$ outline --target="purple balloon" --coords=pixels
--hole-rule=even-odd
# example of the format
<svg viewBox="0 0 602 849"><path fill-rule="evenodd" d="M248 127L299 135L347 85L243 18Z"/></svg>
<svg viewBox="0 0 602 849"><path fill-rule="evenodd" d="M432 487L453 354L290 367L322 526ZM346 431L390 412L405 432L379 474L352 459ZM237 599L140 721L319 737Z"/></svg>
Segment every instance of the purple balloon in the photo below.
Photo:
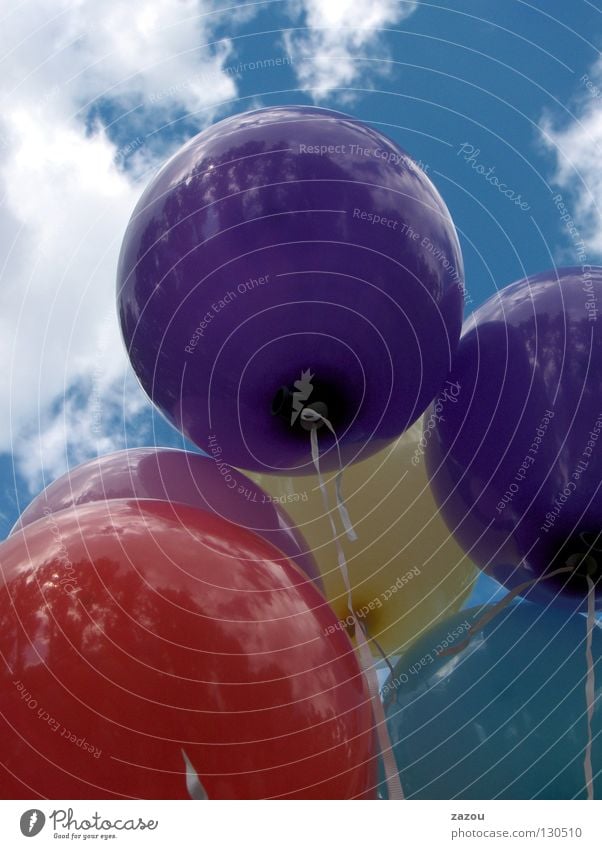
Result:
<svg viewBox="0 0 602 849"><path fill-rule="evenodd" d="M219 453L231 465L268 473L307 474L312 472L309 438L298 415L302 405L319 403L340 437L344 462L354 462L381 449L416 420L437 393L448 371L459 338L463 300L463 265L456 233L446 205L425 173L394 143L374 129L338 112L310 107L270 107L226 119L198 135L171 158L147 188L137 206L125 234L118 270L118 304L122 331L131 361L145 391L168 419L203 450ZM335 468L338 459L332 436L322 428L323 468Z"/></svg>
<svg viewBox="0 0 602 849"><path fill-rule="evenodd" d="M147 447L123 450L94 459L76 467L51 484L35 498L22 514L10 534L50 513L55 513L75 505L117 499L152 499L184 504L204 510L253 531L274 545L302 569L321 590L322 584L319 569L303 537L281 505L239 471L200 454L179 450ZM302 493L289 498L302 498Z"/></svg>
<svg viewBox="0 0 602 849"><path fill-rule="evenodd" d="M536 583L526 594L530 600L545 602L555 600L584 610L589 574L596 583L597 608L601 607L602 543L602 332L598 310L602 302L602 268L588 266L549 271L507 286L478 309L466 323L447 387L432 406L425 433L427 462L433 490L448 525L475 563L509 588L567 566L573 571Z"/></svg>

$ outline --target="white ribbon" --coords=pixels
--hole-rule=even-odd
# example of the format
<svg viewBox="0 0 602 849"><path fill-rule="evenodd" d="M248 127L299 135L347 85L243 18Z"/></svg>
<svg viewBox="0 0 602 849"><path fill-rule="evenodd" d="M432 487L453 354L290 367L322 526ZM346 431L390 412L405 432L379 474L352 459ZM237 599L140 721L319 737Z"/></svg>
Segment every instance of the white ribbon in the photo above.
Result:
<svg viewBox="0 0 602 849"><path fill-rule="evenodd" d="M342 489L343 466L339 443L333 427L329 420L310 407L305 407L301 413L301 420L314 425L311 429L310 433L312 457L319 479L320 488L324 492L322 479L319 464L319 454L316 423L321 422L327 427L334 437L338 456L339 468L335 477L335 489L338 511L347 536L350 541L356 541L357 537L347 510L344 500Z"/></svg>
<svg viewBox="0 0 602 849"><path fill-rule="evenodd" d="M593 655L592 650L593 632L596 622L595 597L595 584L591 577L587 574L588 590L587 630L586 643L586 664L587 668L585 694L587 710L587 733L588 737L586 746L584 762L584 771L588 800L595 800L594 791L592 761L592 747L593 741L592 726L595 704L595 676Z"/></svg>
<svg viewBox="0 0 602 849"><path fill-rule="evenodd" d="M465 639L455 646L447 648L441 652L439 656L443 657L448 656L453 656L464 650L469 644L474 635L483 629L488 623L494 619L518 596L524 593L526 589L541 581L548 579L562 573L573 572L573 567L569 566L560 568L531 580L522 583L506 595L475 623L470 628Z"/></svg>
<svg viewBox="0 0 602 849"><path fill-rule="evenodd" d="M204 787L193 765L184 750L182 748L181 751L186 769L186 785L188 793L191 799L196 800L208 800L208 796Z"/></svg>
<svg viewBox="0 0 602 849"><path fill-rule="evenodd" d="M403 800L404 796L400 781L381 699L374 661L366 638L366 634L354 611L347 563L344 552L339 540L335 524L330 512L328 494L320 470L318 441L316 424L321 421L334 436L339 459L339 470L337 474L335 487L338 511L348 538L352 541L358 540L342 496L342 478L343 468L338 440L331 424L327 419L307 406L301 413L301 419L314 425L310 431L311 451L326 512L329 518L334 543L336 547L339 568L342 575L346 591L348 608L353 621L361 669L367 683L384 767L389 800Z"/></svg>

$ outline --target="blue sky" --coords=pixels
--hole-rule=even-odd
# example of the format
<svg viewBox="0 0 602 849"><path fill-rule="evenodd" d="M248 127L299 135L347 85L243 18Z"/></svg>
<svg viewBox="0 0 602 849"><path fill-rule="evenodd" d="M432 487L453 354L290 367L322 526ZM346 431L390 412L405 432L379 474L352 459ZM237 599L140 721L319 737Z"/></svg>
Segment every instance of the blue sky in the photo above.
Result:
<svg viewBox="0 0 602 849"><path fill-rule="evenodd" d="M289 0L241 5L205 0L141 0L135 4L114 0L27 0L17 8L5 1L0 30L2 105L0 112L0 181L2 185L0 315L4 368L0 376L0 476L0 535L4 536L32 496L71 465L117 448L151 443L180 446L186 443L150 408L129 368L119 337L114 304L115 265L121 238L136 199L160 163L181 143L220 117L262 105L311 102L348 112L384 130L424 165L448 204L462 240L470 312L497 289L523 276L557 265L580 264L579 249L590 264L602 261L602 232L598 209L602 196L602 59L602 11L589 1L453 0L437 3L372 0L367 6L354 0Z"/></svg>

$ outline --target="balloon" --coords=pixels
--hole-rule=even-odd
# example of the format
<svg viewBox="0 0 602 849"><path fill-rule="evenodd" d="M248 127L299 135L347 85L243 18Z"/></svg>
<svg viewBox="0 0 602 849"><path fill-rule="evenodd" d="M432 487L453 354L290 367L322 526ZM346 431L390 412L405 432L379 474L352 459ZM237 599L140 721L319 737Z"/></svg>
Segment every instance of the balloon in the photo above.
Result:
<svg viewBox="0 0 602 849"><path fill-rule="evenodd" d="M416 642L398 663L382 690L389 729L404 791L409 799L562 799L585 798L584 753L587 737L585 685L586 667L585 657L586 619L554 607L545 608L529 603L514 604L498 615L458 655L444 656L443 651L459 647L469 628L488 608L475 608L457 613ZM599 711L595 713L593 727L593 776L602 769L602 727ZM602 634L595 627L593 637L594 661L602 655ZM599 776L596 785L600 793L602 786Z"/></svg>
<svg viewBox="0 0 602 849"><path fill-rule="evenodd" d="M455 387L441 414L434 417L427 448L427 462L434 492L449 527L476 563L509 589L567 566L573 571L537 582L528 592L529 599L547 602L553 600L585 610L588 572L596 582L602 573L602 500L600 496L602 457L598 442L602 428L602 333L595 306L602 301L602 269L585 267L546 272L506 287L477 310L467 321L448 384ZM600 609L602 594L598 583L595 602Z"/></svg>
<svg viewBox="0 0 602 849"><path fill-rule="evenodd" d="M449 212L429 178L396 144L371 127L341 113L304 106L270 107L231 117L203 131L173 156L145 189L125 233L118 269L118 306L122 331L132 365L148 395L169 420L201 448L234 466L266 473L310 474L309 439L299 414L302 406L318 404L339 435L345 463L376 453L415 421L434 397L444 379L459 338L463 298L463 269L459 243ZM324 468L335 468L338 457L330 434L324 430Z"/></svg>
<svg viewBox="0 0 602 849"><path fill-rule="evenodd" d="M74 505L117 498L158 499L190 505L208 511L259 534L278 548L291 559L321 588L322 584L314 558L285 510L241 472L205 456L181 450L145 447L128 449L94 459L71 470L49 486L27 507L11 532L44 516L49 511L53 513Z"/></svg>
<svg viewBox="0 0 602 849"><path fill-rule="evenodd" d="M458 545L440 517L432 496L425 470L422 445L423 422L411 428L390 447L369 459L345 469L343 478L345 502L359 540L350 543L343 534L339 538L347 559L354 608L370 636L377 639L386 654L393 655L440 618L460 608L471 589L477 570ZM265 490L276 497L296 499L287 503L291 515L311 547L322 574L326 596L343 626L349 615L344 582L339 569L333 535L316 476L304 478L260 475L254 477ZM337 523L334 477L325 476L332 519Z"/></svg>
<svg viewBox="0 0 602 849"><path fill-rule="evenodd" d="M343 633L326 634L334 616L314 586L266 540L204 511L160 501L116 500L85 505L41 519L4 541L0 550L3 583L0 587L0 705L3 769L0 774L2 798L107 798L185 799L205 791L209 798L341 798L375 796L376 777L371 706L352 647Z"/></svg>

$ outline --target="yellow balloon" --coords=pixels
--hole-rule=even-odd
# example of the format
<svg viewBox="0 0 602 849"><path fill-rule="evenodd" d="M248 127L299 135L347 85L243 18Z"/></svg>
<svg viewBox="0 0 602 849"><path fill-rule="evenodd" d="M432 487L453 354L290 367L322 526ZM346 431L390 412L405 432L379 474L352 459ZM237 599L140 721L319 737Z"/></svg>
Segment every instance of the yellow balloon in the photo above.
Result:
<svg viewBox="0 0 602 849"><path fill-rule="evenodd" d="M344 581L339 568L330 520L334 521L337 535L347 561L354 611L372 642L373 652L377 654L376 640L386 655L397 654L438 620L458 610L470 592L478 570L453 539L437 509L426 474L423 449L428 432L421 420L380 453L343 470L343 491L346 505L358 539L352 542L346 538L336 507L335 473L323 474L328 497L330 518L325 508L317 476L295 477L249 474L276 501L285 507L304 536L321 570L326 596L339 618L338 627L353 630L353 621L349 613Z"/></svg>

